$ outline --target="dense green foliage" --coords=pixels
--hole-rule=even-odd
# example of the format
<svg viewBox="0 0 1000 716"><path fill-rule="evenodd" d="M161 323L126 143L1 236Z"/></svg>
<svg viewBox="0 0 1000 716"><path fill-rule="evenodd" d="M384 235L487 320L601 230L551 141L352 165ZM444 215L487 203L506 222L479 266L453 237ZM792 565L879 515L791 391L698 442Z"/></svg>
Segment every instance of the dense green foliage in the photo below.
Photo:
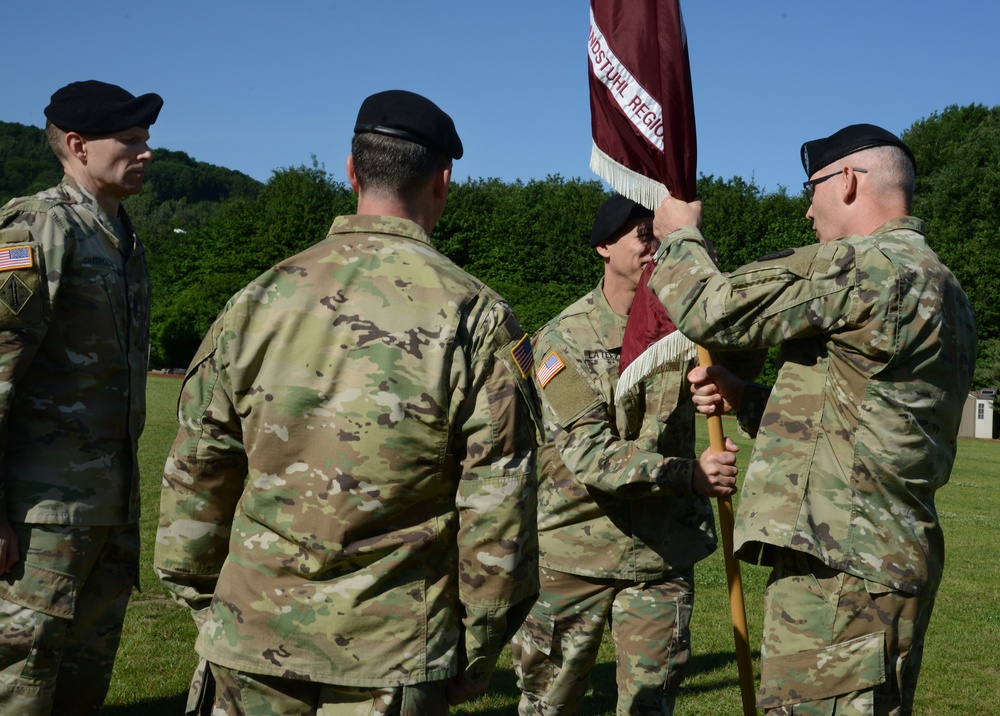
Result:
<svg viewBox="0 0 1000 716"><path fill-rule="evenodd" d="M496 179L469 181L453 186L443 215L432 237L437 247L447 256L495 289L509 301L526 329L531 333L595 285L603 274L603 265L589 244L593 216L608 196L598 181L565 180L558 176L550 176L544 180L506 184Z"/></svg>
<svg viewBox="0 0 1000 716"><path fill-rule="evenodd" d="M62 171L58 161L54 155L43 132L34 127L0 121L0 203L4 203L12 197L34 193L56 184L62 176Z"/></svg>
<svg viewBox="0 0 1000 716"><path fill-rule="evenodd" d="M958 277L973 303L980 340L1000 338L1000 276L994 254L1000 246L1000 105L989 110L980 104L961 108L954 106L914 124L904 135L918 161L918 180L913 213L927 222L930 244Z"/></svg>
<svg viewBox="0 0 1000 716"><path fill-rule="evenodd" d="M355 211L355 198L349 187L332 179L320 165L281 168L263 185L239 173L198 162L181 152L156 150L142 195L130 198L126 205L148 248L154 300L152 338L154 367L184 367L216 314L235 291L277 261L323 239L334 216ZM531 332L597 283L603 266L588 242L592 218L607 195L600 182L554 177L510 184L497 179L468 180L452 186L448 204L432 238L441 251L510 300L526 329ZM931 245L959 277L975 306L981 342L975 387L999 384L1000 374L1000 275L990 257L1000 238L1000 107L967 106L949 108L917 122L903 135L918 160L918 186L913 213L927 221ZM729 270L774 250L810 244L815 238L805 215L809 202L798 192L763 193L753 182L702 175L697 185L704 204L703 231L715 244L721 266ZM0 201L41 189L58 181L60 172L40 129L0 121Z"/></svg>
<svg viewBox="0 0 1000 716"><path fill-rule="evenodd" d="M301 251L324 236L334 215L354 212L354 194L347 188L329 180L325 172L315 167L278 170L255 197L240 196L222 203L208 221L190 224L180 232L145 225L149 219L133 217L147 245L154 300L151 333L151 362L154 367L185 367L213 320L228 298L252 279L285 257Z"/></svg>

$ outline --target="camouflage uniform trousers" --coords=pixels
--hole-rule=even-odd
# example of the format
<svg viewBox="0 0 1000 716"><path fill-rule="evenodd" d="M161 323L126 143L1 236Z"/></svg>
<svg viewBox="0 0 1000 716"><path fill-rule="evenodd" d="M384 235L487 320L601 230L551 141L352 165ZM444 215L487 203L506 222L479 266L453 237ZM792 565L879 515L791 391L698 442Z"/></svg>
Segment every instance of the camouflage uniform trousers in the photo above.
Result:
<svg viewBox="0 0 1000 716"><path fill-rule="evenodd" d="M11 523L19 538L20 560L0 581L0 712L6 715L71 714L99 713L108 690L128 600L137 580L140 543L138 525L96 527Z"/></svg>
<svg viewBox="0 0 1000 716"><path fill-rule="evenodd" d="M540 597L512 642L513 661L521 693L518 712L521 716L580 715L606 625L610 627L616 651L617 714L636 716L668 716L673 713L674 703L690 654L690 622L694 599L693 569L682 570L655 582L595 579L540 568Z"/></svg>
<svg viewBox="0 0 1000 716"><path fill-rule="evenodd" d="M185 716L447 716L449 709L446 696L446 683L442 681L395 687L351 687L249 673L231 669L202 660L193 679Z"/></svg>
<svg viewBox="0 0 1000 716"><path fill-rule="evenodd" d="M757 704L770 716L906 716L912 713L913 699L920 668L925 636L933 606L933 597L911 595L832 569L813 557L797 550L780 550L765 593L764 633L762 646L761 683Z"/></svg>

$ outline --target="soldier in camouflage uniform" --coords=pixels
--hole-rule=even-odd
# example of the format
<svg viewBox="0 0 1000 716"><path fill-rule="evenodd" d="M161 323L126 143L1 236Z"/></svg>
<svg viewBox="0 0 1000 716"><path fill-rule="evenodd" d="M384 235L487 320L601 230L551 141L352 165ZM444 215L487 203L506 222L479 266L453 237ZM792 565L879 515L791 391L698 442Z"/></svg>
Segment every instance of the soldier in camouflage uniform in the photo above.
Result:
<svg viewBox="0 0 1000 716"><path fill-rule="evenodd" d="M539 330L533 339L546 440L539 452L539 506L540 596L511 647L522 693L519 714L572 716L580 713L607 622L617 651L618 714L670 715L690 652L689 626L694 598L693 565L717 547L712 508L706 496L731 494L735 484L735 457L731 451L694 459L694 410L685 376L696 356L681 360L675 368L648 379L644 387L615 406L623 332L642 271L659 244L652 234L652 212L616 194L603 205L594 221L591 243L605 262L604 277L597 287Z"/></svg>
<svg viewBox="0 0 1000 716"><path fill-rule="evenodd" d="M743 425L757 438L739 504L735 540L739 558L774 566L765 595L765 619L758 704L770 714L911 714L926 630L943 569L943 537L934 506L934 492L947 482L955 455L958 425L976 359L975 325L969 301L953 275L929 248L921 220L909 216L916 168L911 151L894 135L873 125L852 125L829 137L804 144L801 155L812 200L806 216L812 220L819 244L776 252L724 276L715 269L698 229L701 206L667 199L656 212L655 231L664 241L650 283L682 331L710 348L783 346L773 391L741 382L720 369L692 371L700 409L737 408Z"/></svg>
<svg viewBox="0 0 1000 716"><path fill-rule="evenodd" d="M179 401L180 430L165 469L155 567L166 588L191 609L201 630L195 647L208 665L193 687L188 712L220 714L393 714L433 716L485 690L498 657L538 594L534 444L539 429L529 340L505 301L436 251L427 238L445 206L453 158L462 157L462 146L450 117L427 99L405 91L389 91L368 97L360 110L346 173L358 195L358 215L336 218L326 239L262 275L229 301L191 363Z"/></svg>
<svg viewBox="0 0 1000 716"><path fill-rule="evenodd" d="M114 85L88 80L58 89L46 110L48 138L66 173L60 185L30 197L14 199L0 210L0 576L0 712L5 714L98 713L108 689L127 602L138 573L139 517L137 442L144 423L149 322L149 289L145 254L119 200L140 190L150 156L148 128L159 114L163 99L153 93L137 97Z"/></svg>

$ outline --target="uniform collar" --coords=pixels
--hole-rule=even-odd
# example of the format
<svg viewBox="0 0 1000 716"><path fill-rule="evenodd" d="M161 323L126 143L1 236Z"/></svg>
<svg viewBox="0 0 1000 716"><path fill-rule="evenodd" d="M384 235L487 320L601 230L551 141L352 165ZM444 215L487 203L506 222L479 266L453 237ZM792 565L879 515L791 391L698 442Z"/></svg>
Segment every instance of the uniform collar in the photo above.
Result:
<svg viewBox="0 0 1000 716"><path fill-rule="evenodd" d="M886 233L897 230L907 230L916 232L926 237L926 231L924 222L918 218L910 216L905 216L890 220L874 231L873 235Z"/></svg>
<svg viewBox="0 0 1000 716"><path fill-rule="evenodd" d="M415 240L430 246L431 242L425 231L416 223L408 219L391 216L359 215L338 216L334 221L329 232L329 236L352 233L370 233L396 236Z"/></svg>
<svg viewBox="0 0 1000 716"><path fill-rule="evenodd" d="M599 334L602 344L609 349L620 349L622 345L625 326L627 322L627 317L616 313L610 305L603 292L604 279L602 278L595 289L593 295L593 300L595 308L595 316L597 320L595 328Z"/></svg>
<svg viewBox="0 0 1000 716"><path fill-rule="evenodd" d="M127 241L133 244L132 249L122 252L127 256L134 252L138 245L135 235L135 231L124 207L120 202L117 217L111 216L100 204L95 197L91 194L75 179L69 175L65 174L60 185L64 192L78 205L93 216L112 242L122 251L122 241Z"/></svg>

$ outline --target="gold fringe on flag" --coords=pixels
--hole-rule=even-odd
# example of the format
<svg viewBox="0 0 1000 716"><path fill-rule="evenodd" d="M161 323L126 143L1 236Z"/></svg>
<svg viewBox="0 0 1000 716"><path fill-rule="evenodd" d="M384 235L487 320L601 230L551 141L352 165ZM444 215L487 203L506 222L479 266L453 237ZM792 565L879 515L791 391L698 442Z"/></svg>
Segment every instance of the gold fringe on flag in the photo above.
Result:
<svg viewBox="0 0 1000 716"><path fill-rule="evenodd" d="M595 142L592 146L592 153L590 163L590 168L620 194L640 204L650 210L655 210L669 193L665 185L627 168L613 159L600 149Z"/></svg>

